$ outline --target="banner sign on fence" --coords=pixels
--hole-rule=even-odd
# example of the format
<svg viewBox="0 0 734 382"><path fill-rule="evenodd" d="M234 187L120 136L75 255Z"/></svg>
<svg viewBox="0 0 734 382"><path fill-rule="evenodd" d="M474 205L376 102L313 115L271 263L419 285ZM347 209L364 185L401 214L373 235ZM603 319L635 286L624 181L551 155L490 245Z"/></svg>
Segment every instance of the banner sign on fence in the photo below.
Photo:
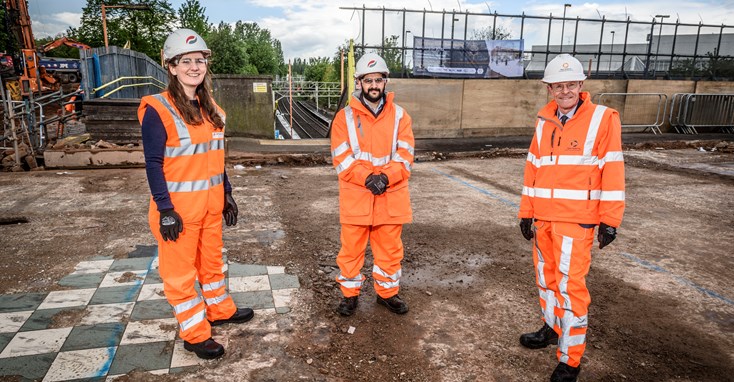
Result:
<svg viewBox="0 0 734 382"><path fill-rule="evenodd" d="M506 78L523 76L523 64L522 60L523 40L449 40L437 38L425 38L415 36L414 40L413 59L413 76L423 76L457 78Z"/></svg>

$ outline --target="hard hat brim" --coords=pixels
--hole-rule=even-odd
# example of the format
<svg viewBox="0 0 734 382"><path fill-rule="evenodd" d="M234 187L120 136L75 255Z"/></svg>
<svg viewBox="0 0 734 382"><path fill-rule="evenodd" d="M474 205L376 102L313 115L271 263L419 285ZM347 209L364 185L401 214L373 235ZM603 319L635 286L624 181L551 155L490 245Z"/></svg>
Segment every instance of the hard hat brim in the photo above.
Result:
<svg viewBox="0 0 734 382"><path fill-rule="evenodd" d="M564 73L562 74L557 74L546 76L542 79L542 82L549 84L572 81L584 81L587 77L586 75L579 73Z"/></svg>

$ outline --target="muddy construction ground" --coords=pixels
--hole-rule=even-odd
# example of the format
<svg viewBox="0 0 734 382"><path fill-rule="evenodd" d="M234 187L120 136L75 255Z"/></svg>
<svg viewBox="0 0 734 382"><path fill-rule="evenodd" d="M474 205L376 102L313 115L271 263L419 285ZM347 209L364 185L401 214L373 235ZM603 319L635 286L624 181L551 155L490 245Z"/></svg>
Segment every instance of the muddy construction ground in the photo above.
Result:
<svg viewBox="0 0 734 382"><path fill-rule="evenodd" d="M335 257L339 249L338 193L336 175L331 166L248 165L237 171L230 162L227 169L240 210L240 224L223 232L229 260L241 263L280 266L299 278L300 288L290 313L258 316L248 325L216 327L215 332L227 339L225 357L175 375L154 375L135 371L119 380L304 381L546 381L556 364L555 349L530 350L520 347L518 335L541 326L531 256L531 244L520 236L517 214L525 158L521 150L503 155L416 162L410 186L415 220L402 231L406 251L400 293L412 310L405 316L396 316L376 304L370 276L371 260L369 253L364 272L368 279L356 315L344 319L334 312L340 296L335 281ZM617 240L602 251L595 248L588 283L592 298L587 350L582 363L581 381L732 381L734 366L734 155L688 148L657 150L626 150L627 209ZM155 245L147 225L148 188L144 169L76 170L0 174L0 219L26 218L28 223L0 225L0 293L5 294L59 290L58 281L73 271L76 264L99 255L127 256L138 245Z"/></svg>

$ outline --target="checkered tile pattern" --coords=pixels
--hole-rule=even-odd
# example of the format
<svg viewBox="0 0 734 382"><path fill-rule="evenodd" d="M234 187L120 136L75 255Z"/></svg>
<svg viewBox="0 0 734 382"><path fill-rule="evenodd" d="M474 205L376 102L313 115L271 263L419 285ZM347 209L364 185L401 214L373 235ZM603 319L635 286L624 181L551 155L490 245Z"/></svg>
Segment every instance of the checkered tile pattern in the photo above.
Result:
<svg viewBox="0 0 734 382"><path fill-rule="evenodd" d="M163 294L163 285L158 272L157 249L153 246L140 246L123 259L103 257L79 263L73 272L58 282L66 290L0 296L0 378L17 375L29 380L58 381L83 379L110 380L136 369L159 374L174 373L205 362L183 348L183 342L177 336L178 327L171 308ZM258 313L286 313L299 284L296 276L285 274L284 267L277 267L228 263L225 258L225 269L230 293L238 306L252 307Z"/></svg>

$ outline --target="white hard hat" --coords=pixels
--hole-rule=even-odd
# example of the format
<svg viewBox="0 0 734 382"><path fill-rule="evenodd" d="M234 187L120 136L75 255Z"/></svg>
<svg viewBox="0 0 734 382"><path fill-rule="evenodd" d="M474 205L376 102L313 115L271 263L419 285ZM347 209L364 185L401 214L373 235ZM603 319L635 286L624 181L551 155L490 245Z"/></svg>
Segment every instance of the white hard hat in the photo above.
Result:
<svg viewBox="0 0 734 382"><path fill-rule="evenodd" d="M582 65L578 59L568 54L559 54L547 64L542 81L549 84L561 82L574 81L582 81L586 79Z"/></svg>
<svg viewBox="0 0 734 382"><path fill-rule="evenodd" d="M194 31L190 29L179 29L172 32L167 38L164 44L163 50L164 60L167 61L179 55L192 52L203 52L205 56L211 55L211 53L202 37L200 36Z"/></svg>
<svg viewBox="0 0 734 382"><path fill-rule="evenodd" d="M367 53L360 58L356 64L355 73L355 78L359 78L367 74L376 73L382 73L386 76L389 75L389 70L383 58L378 55L374 53Z"/></svg>

